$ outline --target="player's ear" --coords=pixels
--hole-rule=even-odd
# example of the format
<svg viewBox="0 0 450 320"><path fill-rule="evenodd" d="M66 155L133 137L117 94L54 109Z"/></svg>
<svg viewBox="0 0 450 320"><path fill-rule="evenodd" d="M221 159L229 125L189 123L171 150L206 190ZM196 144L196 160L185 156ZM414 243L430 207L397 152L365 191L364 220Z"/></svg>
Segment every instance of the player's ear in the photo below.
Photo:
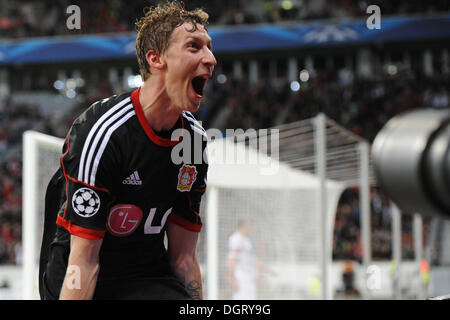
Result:
<svg viewBox="0 0 450 320"><path fill-rule="evenodd" d="M162 59L162 55L158 54L157 52L153 50L149 50L146 55L146 59L150 69L154 69L161 70L165 65L164 59Z"/></svg>

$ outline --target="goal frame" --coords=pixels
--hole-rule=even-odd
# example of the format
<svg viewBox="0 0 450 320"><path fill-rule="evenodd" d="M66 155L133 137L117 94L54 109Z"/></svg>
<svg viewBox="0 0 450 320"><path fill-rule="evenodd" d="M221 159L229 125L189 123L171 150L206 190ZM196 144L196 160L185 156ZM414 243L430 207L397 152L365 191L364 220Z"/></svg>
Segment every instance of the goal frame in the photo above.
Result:
<svg viewBox="0 0 450 320"><path fill-rule="evenodd" d="M22 296L23 300L32 300L38 298L38 266L37 262L39 253L35 250L37 235L38 200L37 193L38 187L38 146L56 152L61 152L64 140L60 138L34 131L24 131L23 138L23 154L22 203L22 248L23 252L22 273Z"/></svg>

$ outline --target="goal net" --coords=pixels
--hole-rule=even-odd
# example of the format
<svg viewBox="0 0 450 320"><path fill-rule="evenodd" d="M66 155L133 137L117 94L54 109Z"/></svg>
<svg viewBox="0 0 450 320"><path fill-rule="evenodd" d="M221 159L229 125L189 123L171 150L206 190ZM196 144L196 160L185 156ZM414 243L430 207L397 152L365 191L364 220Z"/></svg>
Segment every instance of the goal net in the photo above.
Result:
<svg viewBox="0 0 450 320"><path fill-rule="evenodd" d="M326 273L330 273L333 224L338 200L346 185L338 181L324 179L323 189L314 169L315 165L315 146L314 129L311 121L287 129L272 128L269 140L267 131L253 136L215 140L208 144L209 154L213 155L208 173L208 186L205 198L202 204L201 212L206 231L201 234L199 245L199 258L205 278L205 296L209 299L230 299L239 297L243 299L310 299L321 298L321 285L316 280L322 278L323 265ZM245 271L245 266L235 266L234 271L242 281L238 286L256 287L256 294L238 295L239 289L233 289L231 284L229 258L233 256L233 247L230 247L230 238L236 231L240 220L250 221L251 230L246 236L251 244L251 250L241 255L243 263L254 264ZM296 169L279 159L288 156L287 147L295 148L290 158L310 157L312 164L312 172ZM319 195L326 192L326 203ZM306 147L311 147L311 154L306 153ZM322 221L321 210L326 214ZM245 278L254 279L252 284ZM328 284L326 289L330 292L331 288ZM239 157L248 161L239 161ZM235 143L232 139L242 141ZM244 244L242 250L247 251ZM261 150L260 145L266 146Z"/></svg>

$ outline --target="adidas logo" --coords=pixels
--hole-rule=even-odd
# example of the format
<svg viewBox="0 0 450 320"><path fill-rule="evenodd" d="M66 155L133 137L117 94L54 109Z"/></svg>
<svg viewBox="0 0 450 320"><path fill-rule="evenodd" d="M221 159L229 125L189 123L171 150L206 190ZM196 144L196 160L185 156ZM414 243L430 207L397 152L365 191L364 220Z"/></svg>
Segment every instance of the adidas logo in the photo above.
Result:
<svg viewBox="0 0 450 320"><path fill-rule="evenodd" d="M130 176L123 180L123 184L134 185L142 185L142 180L140 179L137 171L134 171Z"/></svg>

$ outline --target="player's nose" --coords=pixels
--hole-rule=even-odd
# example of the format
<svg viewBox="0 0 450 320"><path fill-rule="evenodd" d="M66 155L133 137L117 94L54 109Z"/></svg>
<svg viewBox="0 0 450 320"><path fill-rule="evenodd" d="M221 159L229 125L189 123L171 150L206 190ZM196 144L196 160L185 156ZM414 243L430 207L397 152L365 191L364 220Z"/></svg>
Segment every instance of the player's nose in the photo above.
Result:
<svg viewBox="0 0 450 320"><path fill-rule="evenodd" d="M217 61L213 53L212 52L209 48L206 48L205 53L203 57L202 61L206 66L212 70L217 63Z"/></svg>

